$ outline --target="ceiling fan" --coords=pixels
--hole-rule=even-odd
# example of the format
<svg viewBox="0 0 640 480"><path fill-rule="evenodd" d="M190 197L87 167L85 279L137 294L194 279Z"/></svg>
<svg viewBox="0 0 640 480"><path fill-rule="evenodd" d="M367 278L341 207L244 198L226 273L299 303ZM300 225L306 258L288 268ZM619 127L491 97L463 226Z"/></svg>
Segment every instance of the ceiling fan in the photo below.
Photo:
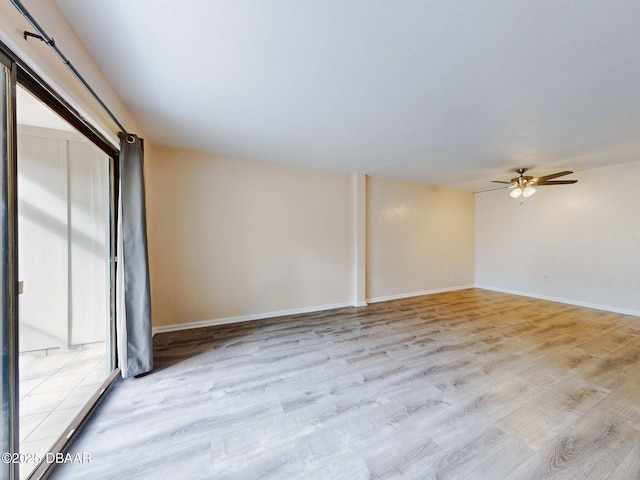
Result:
<svg viewBox="0 0 640 480"><path fill-rule="evenodd" d="M536 187L541 186L556 185L573 184L577 182L577 180L553 180L553 179L567 175L572 174L572 171L564 171L539 177L526 176L527 168L519 168L514 171L520 175L508 181L491 181L494 183L506 184L510 187L501 187L513 189L510 195L513 199L522 196L526 198L532 195L536 192Z"/></svg>

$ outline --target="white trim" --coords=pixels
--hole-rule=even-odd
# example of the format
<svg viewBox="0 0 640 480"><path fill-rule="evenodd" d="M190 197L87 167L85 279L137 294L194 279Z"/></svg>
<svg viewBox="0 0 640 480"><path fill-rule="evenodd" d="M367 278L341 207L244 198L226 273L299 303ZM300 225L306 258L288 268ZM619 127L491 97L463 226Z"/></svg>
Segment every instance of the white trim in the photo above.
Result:
<svg viewBox="0 0 640 480"><path fill-rule="evenodd" d="M341 303L318 306L295 309L279 311L266 312L262 313L221 318L192 322L187 323L153 327L152 334L170 332L191 329L242 322L269 318L308 313L347 307L356 307L365 306L368 304L361 305L350 302Z"/></svg>
<svg viewBox="0 0 640 480"><path fill-rule="evenodd" d="M438 289L416 292L393 295L380 297L370 298L365 301L372 303L382 302L392 300L407 298L411 297L428 295L447 292L467 289L474 288L474 285L464 285L462 286L450 287Z"/></svg>
<svg viewBox="0 0 640 480"><path fill-rule="evenodd" d="M153 327L152 334L177 331L256 320L316 312L347 307L365 307L370 303L375 303L393 300L475 288L551 301L583 307L640 317L640 311L625 309L554 297L481 285L465 285L438 289L371 298L364 302L348 302L280 311L276 311L199 321L180 324Z"/></svg>
<svg viewBox="0 0 640 480"><path fill-rule="evenodd" d="M353 222L353 274L354 304L362 306L362 304L366 305L366 239L367 209L366 205L367 191L367 175L360 173L353 173Z"/></svg>
<svg viewBox="0 0 640 480"><path fill-rule="evenodd" d="M545 300L571 305L622 314L640 317L640 311L636 310L626 309L611 306L596 304L569 299L537 294L528 292L524 292L481 285L476 285L476 288L516 295Z"/></svg>

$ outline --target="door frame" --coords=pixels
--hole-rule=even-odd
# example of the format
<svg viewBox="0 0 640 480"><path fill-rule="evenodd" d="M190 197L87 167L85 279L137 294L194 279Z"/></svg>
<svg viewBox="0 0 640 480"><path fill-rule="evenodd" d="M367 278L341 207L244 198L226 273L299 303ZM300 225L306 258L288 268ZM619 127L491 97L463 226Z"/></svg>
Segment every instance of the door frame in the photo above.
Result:
<svg viewBox="0 0 640 480"><path fill-rule="evenodd" d="M16 141L16 93L17 65L13 58L0 50L0 68L5 69L6 76L2 90L4 108L1 112L0 127L1 148L0 155L0 273L0 289L2 297L0 301L1 343L2 350L1 367L1 398L2 404L1 435L2 460L0 464L0 471L3 478L17 478L19 465L18 450L19 445L18 382L18 290L17 257L17 192L16 188L17 164Z"/></svg>

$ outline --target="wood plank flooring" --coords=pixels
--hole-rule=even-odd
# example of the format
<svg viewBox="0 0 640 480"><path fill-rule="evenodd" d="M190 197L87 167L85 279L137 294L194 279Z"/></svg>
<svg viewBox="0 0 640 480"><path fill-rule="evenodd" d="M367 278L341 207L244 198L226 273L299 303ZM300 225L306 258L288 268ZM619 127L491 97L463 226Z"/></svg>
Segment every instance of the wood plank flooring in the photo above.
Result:
<svg viewBox="0 0 640 480"><path fill-rule="evenodd" d="M154 339L156 371L145 377L119 382L70 451L91 453L91 463L62 465L54 472L53 479L146 479L169 478L200 479L462 479L467 480L584 479L603 480L640 479L640 318L476 289L471 289L337 310L157 335Z"/></svg>

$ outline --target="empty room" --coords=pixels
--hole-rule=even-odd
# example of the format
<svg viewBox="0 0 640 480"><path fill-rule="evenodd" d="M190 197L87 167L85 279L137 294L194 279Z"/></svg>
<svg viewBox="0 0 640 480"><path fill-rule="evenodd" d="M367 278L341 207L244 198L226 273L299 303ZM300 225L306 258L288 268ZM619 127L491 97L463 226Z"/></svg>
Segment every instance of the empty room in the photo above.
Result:
<svg viewBox="0 0 640 480"><path fill-rule="evenodd" d="M640 4L599 0L552 2L389 1L199 0L5 0L0 4L1 166L2 463L2 479L312 479L607 480L640 478L640 61Z"/></svg>

